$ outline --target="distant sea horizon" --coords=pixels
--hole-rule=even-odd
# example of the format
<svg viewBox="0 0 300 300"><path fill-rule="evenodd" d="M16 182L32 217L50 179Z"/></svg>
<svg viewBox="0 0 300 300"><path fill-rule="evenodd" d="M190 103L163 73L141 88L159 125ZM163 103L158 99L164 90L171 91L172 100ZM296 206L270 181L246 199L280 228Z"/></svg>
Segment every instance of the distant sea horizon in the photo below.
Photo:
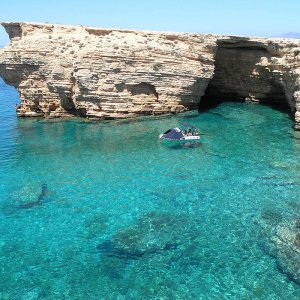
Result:
<svg viewBox="0 0 300 300"><path fill-rule="evenodd" d="M294 32L287 32L289 33L285 33L278 35L272 37L276 37L289 38L300 39L300 33Z"/></svg>

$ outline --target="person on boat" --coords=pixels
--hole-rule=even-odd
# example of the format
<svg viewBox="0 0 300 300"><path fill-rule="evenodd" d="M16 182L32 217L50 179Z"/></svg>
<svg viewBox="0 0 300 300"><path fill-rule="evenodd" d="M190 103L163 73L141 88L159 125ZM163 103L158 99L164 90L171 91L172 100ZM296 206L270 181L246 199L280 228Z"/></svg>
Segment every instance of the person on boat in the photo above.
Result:
<svg viewBox="0 0 300 300"><path fill-rule="evenodd" d="M187 130L184 130L183 134L185 135L183 136L187 136Z"/></svg>
<svg viewBox="0 0 300 300"><path fill-rule="evenodd" d="M199 131L200 130L196 129L194 130L193 131L193 136L198 136L199 135Z"/></svg>
<svg viewBox="0 0 300 300"><path fill-rule="evenodd" d="M193 134L190 128L188 131L188 135L187 133L188 136L192 136Z"/></svg>

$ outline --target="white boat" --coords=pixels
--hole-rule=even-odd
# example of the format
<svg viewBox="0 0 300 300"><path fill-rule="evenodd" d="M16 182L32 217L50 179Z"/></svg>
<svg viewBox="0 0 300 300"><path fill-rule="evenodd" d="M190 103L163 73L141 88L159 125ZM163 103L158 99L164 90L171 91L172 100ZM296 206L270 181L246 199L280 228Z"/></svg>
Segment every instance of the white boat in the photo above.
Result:
<svg viewBox="0 0 300 300"><path fill-rule="evenodd" d="M174 141L187 141L200 140L199 130L194 126L193 125L184 123L182 126L190 128L187 130L188 129L183 130L177 127L169 129L164 133L159 135L159 138L163 140Z"/></svg>

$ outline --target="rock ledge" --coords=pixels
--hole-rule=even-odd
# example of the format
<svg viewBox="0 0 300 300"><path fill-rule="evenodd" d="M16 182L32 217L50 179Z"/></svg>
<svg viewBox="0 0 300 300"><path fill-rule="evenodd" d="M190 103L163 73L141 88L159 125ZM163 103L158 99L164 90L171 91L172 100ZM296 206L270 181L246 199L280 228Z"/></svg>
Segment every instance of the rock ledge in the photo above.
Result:
<svg viewBox="0 0 300 300"><path fill-rule="evenodd" d="M244 99L267 102L277 101L288 103L295 118L295 127L300 129L300 41L289 39L272 39L180 33L107 29L79 26L69 26L50 24L3 22L2 25L6 30L11 40L8 46L0 50L0 75L7 83L16 87L20 94L21 106L18 110L18 116L59 117L77 115L90 118L103 119L135 117L141 115L175 113L198 107L202 96L235 99Z"/></svg>

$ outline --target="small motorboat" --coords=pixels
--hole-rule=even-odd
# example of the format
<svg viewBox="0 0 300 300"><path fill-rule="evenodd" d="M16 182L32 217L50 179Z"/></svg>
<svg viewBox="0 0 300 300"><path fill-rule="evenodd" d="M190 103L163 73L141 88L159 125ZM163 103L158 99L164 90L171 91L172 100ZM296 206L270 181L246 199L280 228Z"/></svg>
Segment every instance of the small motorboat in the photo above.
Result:
<svg viewBox="0 0 300 300"><path fill-rule="evenodd" d="M174 141L187 141L200 140L200 132L198 128L188 123L182 123L181 125L186 128L185 129L181 129L177 127L169 129L164 133L159 135L159 138L163 140Z"/></svg>

